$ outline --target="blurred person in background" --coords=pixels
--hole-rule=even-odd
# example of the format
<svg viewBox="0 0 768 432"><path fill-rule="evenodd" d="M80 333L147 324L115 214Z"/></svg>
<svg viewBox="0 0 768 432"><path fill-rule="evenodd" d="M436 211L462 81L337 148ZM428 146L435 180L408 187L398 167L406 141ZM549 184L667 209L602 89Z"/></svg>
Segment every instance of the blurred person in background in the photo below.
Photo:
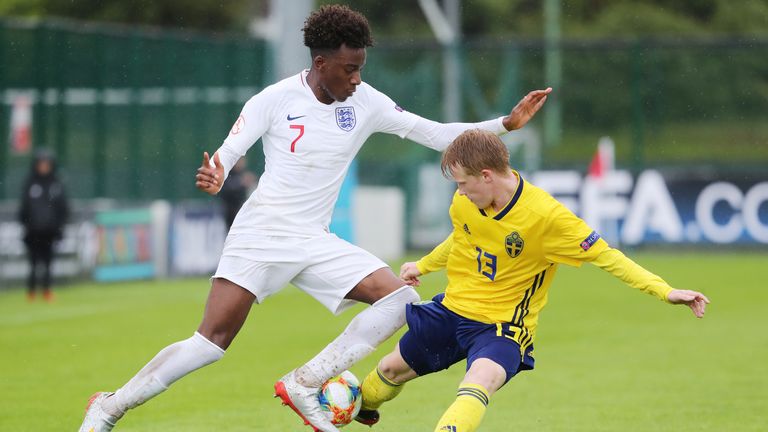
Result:
<svg viewBox="0 0 768 432"><path fill-rule="evenodd" d="M42 287L42 295L46 301L53 301L53 295L51 289L51 269L54 253L54 244L62 238L64 225L69 214L69 208L63 184L59 179L56 173L56 161L50 152L44 150L38 152L33 159L30 173L22 188L21 204L19 215L19 220L24 229L24 242L27 248L30 269L27 284L27 297L31 302L35 299L38 287Z"/></svg>
<svg viewBox="0 0 768 432"><path fill-rule="evenodd" d="M255 175L246 169L246 158L239 159L230 172L227 179L218 194L222 201L224 209L224 214L227 230L228 232L232 224L241 207L256 184L257 180Z"/></svg>

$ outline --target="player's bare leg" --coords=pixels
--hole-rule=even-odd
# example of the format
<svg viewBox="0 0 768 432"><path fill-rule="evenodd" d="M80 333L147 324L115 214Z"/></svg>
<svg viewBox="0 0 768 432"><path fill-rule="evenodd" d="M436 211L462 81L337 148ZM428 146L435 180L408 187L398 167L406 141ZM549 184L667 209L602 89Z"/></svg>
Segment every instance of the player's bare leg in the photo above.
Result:
<svg viewBox="0 0 768 432"><path fill-rule="evenodd" d="M321 411L317 397L320 386L328 379L339 374L370 353L382 342L387 339L405 324L405 304L420 300L416 291L396 277L389 268L382 268L372 273L362 280L347 294L346 298L367 303L372 305L353 319L341 335L332 342L309 362L284 376L275 386L276 393L287 403L309 424L316 430L327 432L338 431L326 418Z"/></svg>
<svg viewBox="0 0 768 432"><path fill-rule="evenodd" d="M84 421L79 432L109 432L127 410L140 405L165 390L174 382L197 369L219 360L242 326L255 299L253 294L239 286L225 279L214 279L206 306L203 320L197 331L191 338L175 343L163 349L125 385L113 393L100 392L94 395L89 402Z"/></svg>

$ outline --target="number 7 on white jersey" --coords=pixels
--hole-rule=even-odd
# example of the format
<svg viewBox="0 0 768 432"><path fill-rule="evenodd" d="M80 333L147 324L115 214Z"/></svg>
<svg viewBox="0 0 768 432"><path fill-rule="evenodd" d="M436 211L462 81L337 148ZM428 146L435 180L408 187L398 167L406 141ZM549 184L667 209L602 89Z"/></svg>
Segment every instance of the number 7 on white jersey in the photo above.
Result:
<svg viewBox="0 0 768 432"><path fill-rule="evenodd" d="M295 146L298 140L303 136L304 132L304 125L300 125L293 124L289 125L290 130L291 129L298 129L299 133L297 137L293 140L291 144L290 150L293 154L295 151Z"/></svg>

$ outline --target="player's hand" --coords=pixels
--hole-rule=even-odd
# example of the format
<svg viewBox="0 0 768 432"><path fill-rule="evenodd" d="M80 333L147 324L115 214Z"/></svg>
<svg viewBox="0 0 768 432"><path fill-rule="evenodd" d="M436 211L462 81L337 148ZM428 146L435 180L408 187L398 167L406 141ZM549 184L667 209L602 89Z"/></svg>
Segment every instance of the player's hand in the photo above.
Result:
<svg viewBox="0 0 768 432"><path fill-rule="evenodd" d="M409 285L417 287L420 285L420 281L417 276L421 276L421 272L418 269L415 262L405 262L401 267L400 274L400 278Z"/></svg>
<svg viewBox="0 0 768 432"><path fill-rule="evenodd" d="M690 290L682 290L674 289L668 294L667 299L670 303L677 304L685 304L691 309L697 318L702 318L705 312L706 305L710 303L709 299L704 294Z"/></svg>
<svg viewBox="0 0 768 432"><path fill-rule="evenodd" d="M518 103L512 110L509 116L503 118L502 123L509 132L523 127L536 113L544 104L548 96L552 91L552 87L543 90L535 90L530 92L522 99Z"/></svg>
<svg viewBox="0 0 768 432"><path fill-rule="evenodd" d="M202 164L197 170L195 186L200 190L213 195L217 194L220 191L223 184L224 172L224 168L219 158L218 153L215 153L213 158L214 164L213 168L210 164L210 158L208 153L204 151Z"/></svg>

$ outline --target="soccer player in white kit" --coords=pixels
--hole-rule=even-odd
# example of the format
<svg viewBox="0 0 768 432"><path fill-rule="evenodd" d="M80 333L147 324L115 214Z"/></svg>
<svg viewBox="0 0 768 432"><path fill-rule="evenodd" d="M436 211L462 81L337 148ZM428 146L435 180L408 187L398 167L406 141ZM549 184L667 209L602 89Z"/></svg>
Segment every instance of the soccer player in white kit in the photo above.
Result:
<svg viewBox="0 0 768 432"><path fill-rule="evenodd" d="M202 322L192 337L166 347L119 390L94 394L89 402L80 432L109 432L124 413L167 389L173 382L195 370L220 359L244 323L253 303L260 303L291 282L336 314L358 301L372 305L357 315L340 335L309 362L285 375L275 385L276 394L316 431L337 432L321 411L316 397L322 383L352 366L404 325L405 305L420 299L415 290L400 280L382 260L330 233L328 227L340 187L353 158L369 136L376 132L392 133L441 151L464 130L476 127L499 134L522 127L541 107L552 89L529 92L507 116L479 123L436 123L403 110L389 98L361 80L361 72L372 40L366 18L345 6L330 5L313 12L304 24L304 41L312 56L311 68L268 87L247 102L224 142L211 159L206 151L196 177L196 188L216 195L233 165L261 136L266 164L258 186L239 212L229 232L207 302Z"/></svg>

